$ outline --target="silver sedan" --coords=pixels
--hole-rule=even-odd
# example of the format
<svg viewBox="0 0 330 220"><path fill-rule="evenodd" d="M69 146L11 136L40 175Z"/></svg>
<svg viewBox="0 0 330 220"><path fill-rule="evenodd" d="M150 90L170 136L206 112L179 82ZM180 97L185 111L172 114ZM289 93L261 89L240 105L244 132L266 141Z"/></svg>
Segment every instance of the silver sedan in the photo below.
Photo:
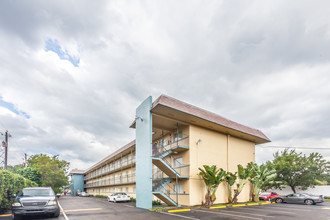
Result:
<svg viewBox="0 0 330 220"><path fill-rule="evenodd" d="M284 196L277 197L272 199L272 201L274 201L277 203L303 203L309 205L313 205L317 203L321 203L324 202L324 199L322 195L315 195L299 193L293 193L295 194L291 194Z"/></svg>

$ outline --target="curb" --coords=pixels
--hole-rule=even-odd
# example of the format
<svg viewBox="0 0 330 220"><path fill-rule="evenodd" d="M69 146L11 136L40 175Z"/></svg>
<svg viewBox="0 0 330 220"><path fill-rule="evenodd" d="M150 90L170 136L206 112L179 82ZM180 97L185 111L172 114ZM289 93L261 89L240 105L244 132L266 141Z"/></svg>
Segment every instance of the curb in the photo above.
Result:
<svg viewBox="0 0 330 220"><path fill-rule="evenodd" d="M191 211L191 209L179 209L175 210L168 210L168 213L173 213L180 212L184 212Z"/></svg>
<svg viewBox="0 0 330 220"><path fill-rule="evenodd" d="M209 209L216 209L227 208L227 206L218 206L214 207L210 207Z"/></svg>
<svg viewBox="0 0 330 220"><path fill-rule="evenodd" d="M247 204L247 206L256 206L260 204L258 203L250 203L252 204Z"/></svg>
<svg viewBox="0 0 330 220"><path fill-rule="evenodd" d="M243 207L247 205L244 204L239 204L235 205L230 206L232 207Z"/></svg>

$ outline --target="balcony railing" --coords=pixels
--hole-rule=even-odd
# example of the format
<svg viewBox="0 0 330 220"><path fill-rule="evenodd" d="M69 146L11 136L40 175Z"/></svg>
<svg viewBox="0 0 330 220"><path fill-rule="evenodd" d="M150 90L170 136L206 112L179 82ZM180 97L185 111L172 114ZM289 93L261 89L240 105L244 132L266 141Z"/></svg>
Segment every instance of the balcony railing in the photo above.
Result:
<svg viewBox="0 0 330 220"><path fill-rule="evenodd" d="M84 188L99 187L107 186L120 185L124 184L135 183L136 179L136 176L134 175L124 175L122 176L109 178L101 180L96 181L91 183L88 183L84 185Z"/></svg>
<svg viewBox="0 0 330 220"><path fill-rule="evenodd" d="M153 143L152 150L152 152L153 156L157 156L167 151L172 150L178 147L178 146L182 146L187 147L189 146L189 136L185 136L187 137L179 138L180 139L174 138L176 139L172 140L168 143L160 142L162 143Z"/></svg>
<svg viewBox="0 0 330 220"><path fill-rule="evenodd" d="M89 174L84 177L84 180L86 180L100 176L106 174L110 173L123 167L133 164L135 164L136 160L135 157L129 160L125 160L120 163L116 162L113 163L112 166L109 166L108 169L96 170Z"/></svg>

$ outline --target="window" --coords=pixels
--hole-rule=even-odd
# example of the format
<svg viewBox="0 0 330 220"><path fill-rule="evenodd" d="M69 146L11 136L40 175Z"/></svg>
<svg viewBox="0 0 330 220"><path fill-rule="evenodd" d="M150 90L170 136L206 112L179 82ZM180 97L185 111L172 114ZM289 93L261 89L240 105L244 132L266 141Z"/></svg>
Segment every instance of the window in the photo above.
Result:
<svg viewBox="0 0 330 220"><path fill-rule="evenodd" d="M128 170L127 172L126 170L126 182L129 182Z"/></svg>
<svg viewBox="0 0 330 220"><path fill-rule="evenodd" d="M175 132L174 135L174 142L176 141L180 141L178 140L182 139L182 131L178 131L180 132Z"/></svg>
<svg viewBox="0 0 330 220"><path fill-rule="evenodd" d="M183 193L183 185L181 184L175 184L175 191L179 193Z"/></svg>
<svg viewBox="0 0 330 220"><path fill-rule="evenodd" d="M135 194L136 190L136 187L133 187L133 191Z"/></svg>
<svg viewBox="0 0 330 220"><path fill-rule="evenodd" d="M182 166L183 162L183 161L182 157L177 157L179 158L175 158L174 162L174 166L175 168L180 167Z"/></svg>
<svg viewBox="0 0 330 220"><path fill-rule="evenodd" d="M128 192L128 187L126 187L126 192Z"/></svg>

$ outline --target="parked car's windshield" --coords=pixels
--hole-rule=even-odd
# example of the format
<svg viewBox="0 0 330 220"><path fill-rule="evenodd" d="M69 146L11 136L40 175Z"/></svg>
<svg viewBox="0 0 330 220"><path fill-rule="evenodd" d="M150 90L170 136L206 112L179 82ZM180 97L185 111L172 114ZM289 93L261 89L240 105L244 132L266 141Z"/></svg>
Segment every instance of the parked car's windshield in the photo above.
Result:
<svg viewBox="0 0 330 220"><path fill-rule="evenodd" d="M53 191L50 189L23 189L18 195L18 197L44 197L55 196Z"/></svg>
<svg viewBox="0 0 330 220"><path fill-rule="evenodd" d="M115 195L126 195L126 193L118 193Z"/></svg>
<svg viewBox="0 0 330 220"><path fill-rule="evenodd" d="M272 193L262 193L259 195L263 196L267 196L271 194Z"/></svg>

